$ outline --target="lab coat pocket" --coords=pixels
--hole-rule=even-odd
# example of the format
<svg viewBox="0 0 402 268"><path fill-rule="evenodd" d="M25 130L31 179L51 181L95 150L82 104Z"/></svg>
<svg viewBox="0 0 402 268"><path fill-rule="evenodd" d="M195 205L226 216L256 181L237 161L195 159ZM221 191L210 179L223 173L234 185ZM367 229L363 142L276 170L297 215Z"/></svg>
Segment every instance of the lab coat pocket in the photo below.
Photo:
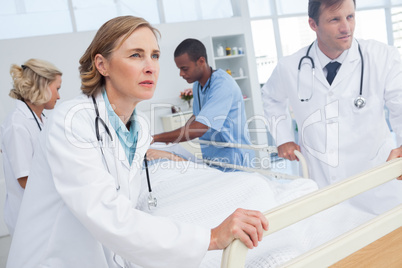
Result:
<svg viewBox="0 0 402 268"><path fill-rule="evenodd" d="M384 104L383 99L373 95L366 97L366 102L365 106L361 108L357 108L353 103L358 95L349 97L347 103L343 103L343 107L348 107L346 111L342 116L347 123L343 129L344 131L344 136L349 138L349 145L351 146L356 145L356 149L360 151L363 158L378 163L386 160L386 156L383 160L385 154L389 154L388 149L392 147L392 139L385 117Z"/></svg>
<svg viewBox="0 0 402 268"><path fill-rule="evenodd" d="M391 151L395 146L394 142L391 137L387 139L384 139L382 143L378 148L378 149L375 154L370 159L373 163L373 165L384 162L386 161Z"/></svg>
<svg viewBox="0 0 402 268"><path fill-rule="evenodd" d="M350 98L349 101L348 106L349 104L352 108L352 112L356 115L365 116L367 119L372 113L372 115L376 115L384 113L383 112L385 103L384 103L383 99L379 98L376 96L369 96L369 97L357 95L355 96ZM357 102L358 103L364 103L364 105L358 106Z"/></svg>
<svg viewBox="0 0 402 268"><path fill-rule="evenodd" d="M376 124L380 123L380 119L384 119L385 114L384 113L384 104L383 100L379 99L375 96L364 97L365 101L364 106L357 107L355 103L359 97L358 93L356 96L349 97L347 103L343 103L349 107L351 107L347 110L351 113L349 114L355 122L355 127L361 127L369 131L373 131L379 127Z"/></svg>

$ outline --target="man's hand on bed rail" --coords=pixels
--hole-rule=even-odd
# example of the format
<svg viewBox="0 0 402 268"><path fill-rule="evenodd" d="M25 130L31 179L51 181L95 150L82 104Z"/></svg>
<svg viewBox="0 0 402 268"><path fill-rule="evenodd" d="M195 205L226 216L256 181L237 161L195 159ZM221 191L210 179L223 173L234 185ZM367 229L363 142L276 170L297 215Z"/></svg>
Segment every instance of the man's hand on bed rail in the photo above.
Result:
<svg viewBox="0 0 402 268"><path fill-rule="evenodd" d="M187 161L187 160L183 158L172 153L161 150L153 149L148 149L146 154L148 160L165 159L176 161Z"/></svg>
<svg viewBox="0 0 402 268"><path fill-rule="evenodd" d="M298 159L294 153L295 149L296 150L300 152L300 146L293 142L288 142L278 146L278 156L292 161L297 160L299 160Z"/></svg>
<svg viewBox="0 0 402 268"><path fill-rule="evenodd" d="M268 231L268 221L262 213L258 211L241 209L237 209L236 211L223 221L220 225L215 228L211 230L211 238L209 248L209 250L222 249L226 248L234 239L239 239L250 249L257 246L258 242L262 240L264 230Z"/></svg>
<svg viewBox="0 0 402 268"><path fill-rule="evenodd" d="M402 146L398 148L392 150L387 160L388 161L393 160L391 159L401 158L402 156ZM402 180L402 175L397 178L398 180Z"/></svg>

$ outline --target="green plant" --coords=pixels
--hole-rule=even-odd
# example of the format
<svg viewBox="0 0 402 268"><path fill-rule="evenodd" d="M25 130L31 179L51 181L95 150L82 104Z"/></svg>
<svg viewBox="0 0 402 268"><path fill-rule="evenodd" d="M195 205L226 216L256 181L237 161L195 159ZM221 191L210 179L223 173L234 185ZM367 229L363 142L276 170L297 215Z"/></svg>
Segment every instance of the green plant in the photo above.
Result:
<svg viewBox="0 0 402 268"><path fill-rule="evenodd" d="M192 91L188 90L187 90L183 92L180 92L180 98L183 100L188 101L192 99L193 97Z"/></svg>

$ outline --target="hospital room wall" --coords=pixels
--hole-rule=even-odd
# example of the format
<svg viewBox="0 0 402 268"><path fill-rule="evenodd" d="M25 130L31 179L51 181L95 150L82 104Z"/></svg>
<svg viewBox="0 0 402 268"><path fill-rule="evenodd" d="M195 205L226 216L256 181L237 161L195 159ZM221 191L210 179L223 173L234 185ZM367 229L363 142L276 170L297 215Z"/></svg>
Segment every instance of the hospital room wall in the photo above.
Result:
<svg viewBox="0 0 402 268"><path fill-rule="evenodd" d="M249 21L239 17L227 19L200 21L155 25L161 32L160 46L162 54L160 60L161 69L157 88L153 100L145 101L139 105L139 110L143 111L151 120L152 124L151 128L154 133L163 132L162 123L160 116L171 113L171 105L177 105L185 109L187 104L179 99L179 92L191 86L179 76L179 72L173 60L173 52L177 45L186 38L196 38L205 42L212 36L241 34L245 35L252 91L252 105L247 109L252 109L252 114L259 116L263 115L262 103L260 103L260 91L255 63L250 25ZM12 81L8 71L12 63L21 64L29 58L40 58L54 63L63 73L63 83L60 92L62 102L72 98L80 93L80 83L78 69L78 62L80 57L84 52L95 34L95 31L87 32L72 33L7 40L0 40L0 122L3 122L6 116L14 107L14 101L7 95L12 86ZM3 172L1 154L0 155L0 236L8 233L2 220L5 195L4 173ZM258 142L264 143L266 135L262 134ZM50 111L45 112L46 116L50 114Z"/></svg>

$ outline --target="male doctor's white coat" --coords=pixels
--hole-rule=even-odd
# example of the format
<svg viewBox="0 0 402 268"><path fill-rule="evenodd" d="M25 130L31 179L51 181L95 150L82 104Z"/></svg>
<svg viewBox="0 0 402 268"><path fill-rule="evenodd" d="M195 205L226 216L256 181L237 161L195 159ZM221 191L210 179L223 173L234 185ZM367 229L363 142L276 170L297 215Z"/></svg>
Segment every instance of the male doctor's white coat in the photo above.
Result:
<svg viewBox="0 0 402 268"><path fill-rule="evenodd" d="M308 55L313 58L315 65L314 87L312 87L312 73L310 61L305 59L300 74L299 93L297 89L299 59L306 55L307 47L290 56L283 58L278 64L272 75L262 89L265 114L269 122L269 128L278 146L287 142L294 141L294 130L291 123L291 118L288 107L292 112L298 128L298 143L308 163L310 175L321 187L329 185L385 162L392 149L402 145L402 66L400 56L397 49L372 40L354 40L332 84L328 84L317 54L318 44L314 43ZM393 181L387 184L359 197L354 199L360 206L376 214L393 207L397 204L402 203L402 181ZM364 61L363 96L366 100L366 105L361 109L356 108L353 101L359 96L361 73L361 60L358 48L358 41L361 48ZM396 136L396 145L386 121L384 106L388 107L390 123ZM312 97L308 102L302 102L299 98L308 98L312 92Z"/></svg>
<svg viewBox="0 0 402 268"><path fill-rule="evenodd" d="M57 107L50 118L39 142L26 189L10 251L7 267L97 267L119 267L114 259L119 263L128 267L197 267L201 261L208 248L210 236L210 230L191 225L175 223L165 218L155 217L135 209L141 183L140 173L144 156L150 142L149 125L141 114L137 113L140 126L136 155L130 166L114 130L108 121L102 96L97 97L100 115L111 131L113 142L107 135L103 126L99 125L100 134L104 141L103 148L109 172L102 156L96 136L95 123L95 113L92 99L82 95Z"/></svg>

